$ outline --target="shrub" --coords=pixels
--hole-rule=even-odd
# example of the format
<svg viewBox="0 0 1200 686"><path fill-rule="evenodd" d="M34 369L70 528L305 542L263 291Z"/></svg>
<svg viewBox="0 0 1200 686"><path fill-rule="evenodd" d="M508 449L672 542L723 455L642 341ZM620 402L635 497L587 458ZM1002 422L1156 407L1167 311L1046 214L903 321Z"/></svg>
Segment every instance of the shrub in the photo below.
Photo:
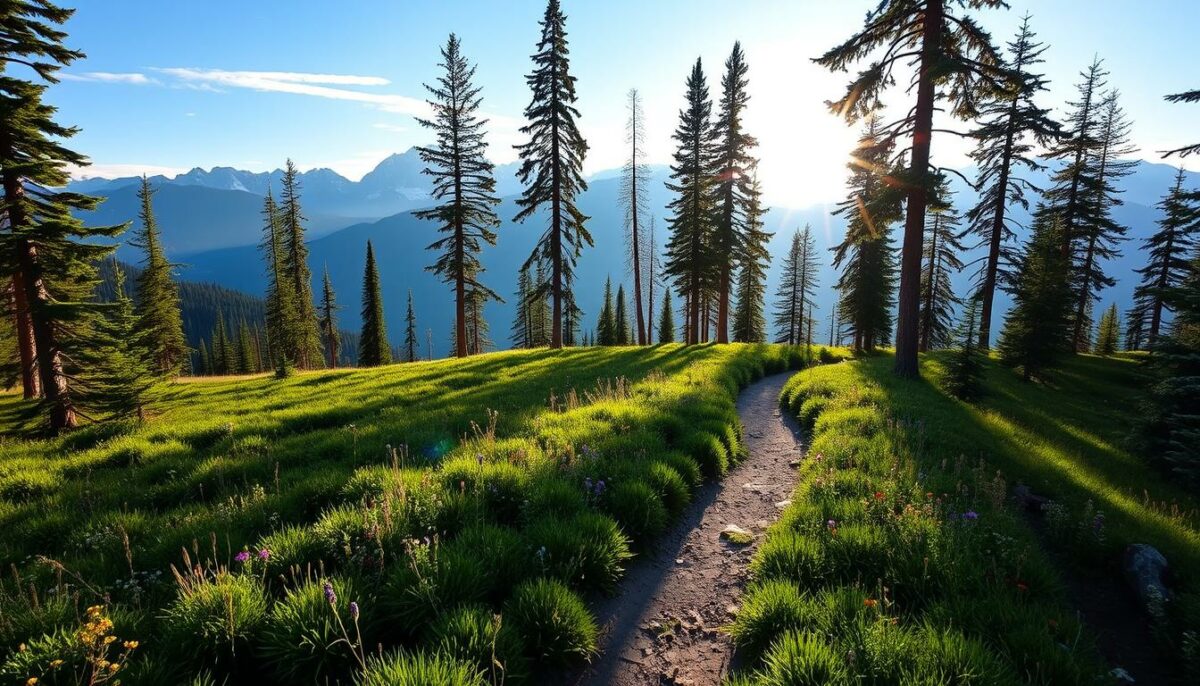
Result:
<svg viewBox="0 0 1200 686"><path fill-rule="evenodd" d="M504 622L501 615L497 615L485 608L472 606L458 608L442 615L429 628L429 641L440 652L472 665L488 677L491 683L512 683L524 681L529 675L529 663L524 654L524 644L520 635Z"/></svg>
<svg viewBox="0 0 1200 686"><path fill-rule="evenodd" d="M430 545L409 545L404 557L393 562L386 585L384 603L390 619L394 620L393 633L410 633L418 630L435 617L459 604L476 603L483 600L489 590L489 572L473 554L435 543Z"/></svg>
<svg viewBox="0 0 1200 686"><path fill-rule="evenodd" d="M538 579L525 582L515 590L514 594L505 607L504 616L518 634L525 639L527 654L535 660L552 665L563 665L590 658L597 648L598 627L581 599L561 582L551 579Z"/></svg>
<svg viewBox="0 0 1200 686"><path fill-rule="evenodd" d="M691 491L697 488L703 481L703 475L696 460L683 453L677 452L671 452L664 455L661 460L667 463L679 473Z"/></svg>
<svg viewBox="0 0 1200 686"><path fill-rule="evenodd" d="M303 680L321 681L342 673L356 660L349 645L342 641L344 628L351 640L357 640L356 624L365 625L364 619L355 620L350 609L350 602L358 603L361 598L354 584L346 579L335 578L327 581L308 581L290 591L272 607L263 627L259 652L283 683L293 683ZM333 591L332 601L325 588L326 582Z"/></svg>
<svg viewBox="0 0 1200 686"><path fill-rule="evenodd" d="M644 546L662 534L667 525L668 513L659 495L648 485L640 481L623 481L609 488L605 500L605 509L617 520L625 534L640 546Z"/></svg>
<svg viewBox="0 0 1200 686"><path fill-rule="evenodd" d="M613 519L598 513L586 512L567 520L546 517L531 524L526 531L526 538L535 568L542 573L586 590L597 590L608 593L614 590L624 570L624 563L631 556L628 540Z"/></svg>
<svg viewBox="0 0 1200 686"><path fill-rule="evenodd" d="M718 479L725 474L729 465L729 457L725 446L715 435L702 431L697 431L688 435L683 441L681 446L684 451L693 457L699 465L704 476L710 479Z"/></svg>
<svg viewBox="0 0 1200 686"><path fill-rule="evenodd" d="M685 510L690 500L690 488L681 474L671 465L662 461L656 461L651 463L648 469L647 480L672 517L678 516Z"/></svg>
<svg viewBox="0 0 1200 686"><path fill-rule="evenodd" d="M262 589L256 577L219 572L214 577L203 577L186 580L180 588L176 599L166 610L162 618L168 645L197 664L216 665L227 665L242 657L251 642L256 637L266 615L267 603Z"/></svg>
<svg viewBox="0 0 1200 686"><path fill-rule="evenodd" d="M808 603L793 582L770 580L755 585L749 589L743 599L742 606L729 630L739 650L743 650L752 657L757 657L767 649L776 636L786 631L811 628L811 611Z"/></svg>
<svg viewBox="0 0 1200 686"><path fill-rule="evenodd" d="M781 636L771 647L764 659L763 680L772 685L785 686L838 686L854 683L843 658L821 635L804 631L789 631Z"/></svg>
<svg viewBox="0 0 1200 686"><path fill-rule="evenodd" d="M366 670L360 674L356 683L360 686L485 686L484 678L474 666L442 654L435 654L395 652L368 659Z"/></svg>

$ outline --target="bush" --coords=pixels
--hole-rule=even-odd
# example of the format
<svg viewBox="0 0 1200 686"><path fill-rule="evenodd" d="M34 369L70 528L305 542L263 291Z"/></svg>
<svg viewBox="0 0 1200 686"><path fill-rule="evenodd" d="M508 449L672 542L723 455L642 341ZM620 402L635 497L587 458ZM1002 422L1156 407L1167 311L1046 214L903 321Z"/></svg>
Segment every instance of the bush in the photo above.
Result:
<svg viewBox="0 0 1200 686"><path fill-rule="evenodd" d="M529 677L529 663L524 654L524 644L519 634L503 621L502 617L483 607L460 607L441 616L430 626L428 640L440 652L477 667L492 683L519 683Z"/></svg>
<svg viewBox="0 0 1200 686"><path fill-rule="evenodd" d="M802 631L789 631L781 636L772 646L765 657L765 664L762 674L763 680L774 686L839 686L853 683L844 660L825 638L815 633Z"/></svg>
<svg viewBox="0 0 1200 686"><path fill-rule="evenodd" d="M666 462L656 461L651 463L648 469L647 482L653 489L672 517L677 517L685 510L691 498L690 487L681 474L672 466Z"/></svg>
<svg viewBox="0 0 1200 686"><path fill-rule="evenodd" d="M605 500L605 508L618 522L624 532L639 546L644 546L662 534L667 525L668 513L659 495L648 485L640 481L623 481L608 489Z"/></svg>
<svg viewBox="0 0 1200 686"><path fill-rule="evenodd" d="M458 661L447 655L435 654L394 652L389 654L370 658L367 664L367 669L360 674L356 683L360 686L485 686L485 679L473 665Z"/></svg>
<svg viewBox="0 0 1200 686"><path fill-rule="evenodd" d="M683 441L681 447L687 453L699 464L701 471L705 477L715 480L723 476L727 471L729 464L729 457L725 445L713 434L701 431L697 431L688 435Z"/></svg>
<svg viewBox="0 0 1200 686"><path fill-rule="evenodd" d="M525 532L534 567L543 574L563 581L585 590L596 590L607 593L613 592L624 571L624 562L631 557L628 540L615 522L607 516L592 512L586 512L567 520L546 517L531 524Z"/></svg>
<svg viewBox="0 0 1200 686"><path fill-rule="evenodd" d="M403 558L393 562L386 585L384 603L390 619L395 623L392 633L407 634L417 631L440 614L460 604L476 603L483 600L489 588L489 571L472 553L435 543L431 545L411 545Z"/></svg>
<svg viewBox="0 0 1200 686"><path fill-rule="evenodd" d="M168 645L197 664L228 666L245 655L250 643L256 638L266 616L267 602L261 586L255 577L219 572L215 576L192 579L180 588L177 598L166 610L162 619Z"/></svg>
<svg viewBox="0 0 1200 686"><path fill-rule="evenodd" d="M319 681L334 678L353 665L355 659L350 647L344 641L343 626L350 640L357 640L356 622L351 613L350 603L362 600L358 591L350 580L335 578L327 582L308 581L290 591L273 606L264 624L259 652L283 683L294 683L302 680ZM327 595L325 583L334 591L333 604ZM366 623L360 618L360 626Z"/></svg>
<svg viewBox="0 0 1200 686"><path fill-rule="evenodd" d="M805 599L794 583L777 580L770 580L752 586L743 599L742 606L729 630L738 649L755 658L768 648L775 637L786 631L811 628L811 612Z"/></svg>
<svg viewBox="0 0 1200 686"><path fill-rule="evenodd" d="M587 659L597 651L598 627L582 600L561 582L551 579L538 579L522 583L505 606L504 616L518 634L525 639L527 654L536 661L557 666Z"/></svg>
<svg viewBox="0 0 1200 686"><path fill-rule="evenodd" d="M677 452L669 452L660 459L668 464L679 473L691 491L702 485L703 477L700 467L696 460L683 453Z"/></svg>

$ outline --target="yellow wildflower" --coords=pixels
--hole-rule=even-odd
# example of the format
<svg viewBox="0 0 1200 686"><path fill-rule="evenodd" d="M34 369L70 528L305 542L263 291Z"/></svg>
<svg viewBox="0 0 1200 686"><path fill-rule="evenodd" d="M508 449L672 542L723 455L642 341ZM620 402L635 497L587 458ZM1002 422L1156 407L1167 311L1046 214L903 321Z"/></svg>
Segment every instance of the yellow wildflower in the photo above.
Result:
<svg viewBox="0 0 1200 686"><path fill-rule="evenodd" d="M108 660L104 659L100 659L95 663L98 668L102 669L106 668L110 664Z"/></svg>
<svg viewBox="0 0 1200 686"><path fill-rule="evenodd" d="M38 682L38 678L36 677L30 677L26 682L26 686L35 686Z"/></svg>
<svg viewBox="0 0 1200 686"><path fill-rule="evenodd" d="M112 643L117 640L117 637L113 635L109 635L104 638L104 644L107 645Z"/></svg>
<svg viewBox="0 0 1200 686"><path fill-rule="evenodd" d="M61 659L56 659L51 661L49 666L53 669L61 666L65 662Z"/></svg>
<svg viewBox="0 0 1200 686"><path fill-rule="evenodd" d="M114 672L113 673L117 672L120 668L120 664L118 663L111 663L108 668L110 672Z"/></svg>
<svg viewBox="0 0 1200 686"><path fill-rule="evenodd" d="M123 645L125 649L130 650L136 649L140 643L135 640L128 640L130 641L125 641Z"/></svg>

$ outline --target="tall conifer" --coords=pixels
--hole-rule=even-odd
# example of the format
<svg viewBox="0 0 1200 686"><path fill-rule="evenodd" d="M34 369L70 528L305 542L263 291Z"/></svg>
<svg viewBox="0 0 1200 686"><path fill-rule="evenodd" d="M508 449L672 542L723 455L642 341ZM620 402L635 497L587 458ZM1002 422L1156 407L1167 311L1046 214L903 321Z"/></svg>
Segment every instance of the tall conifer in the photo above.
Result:
<svg viewBox="0 0 1200 686"><path fill-rule="evenodd" d="M264 219L263 238L260 244L267 270L268 281L265 302L265 319L267 335L272 354L271 367L277 367L284 358L293 363L292 355L297 346L295 341L298 318L293 282L286 270L283 228L279 209L274 200L272 192L268 189L262 214Z"/></svg>
<svg viewBox="0 0 1200 686"><path fill-rule="evenodd" d="M328 365L329 369L335 369L338 363L340 344L340 334L338 326L336 313L340 308L337 304L327 265L323 269L322 289L322 298L319 323L324 340L325 348L328 352Z"/></svg>
<svg viewBox="0 0 1200 686"><path fill-rule="evenodd" d="M413 290L409 289L407 299L406 323L405 342L404 341L405 362L415 362L418 358L418 346L416 321L413 302L412 291Z"/></svg>
<svg viewBox="0 0 1200 686"><path fill-rule="evenodd" d="M313 294L312 277L308 262L308 250L305 240L305 218L300 206L300 189L299 172L290 158L286 164L282 182L280 211L283 239L283 269L290 280L295 309L295 318L291 339L293 346L291 353L295 366L302 369L320 368L323 364L323 359L319 328Z"/></svg>
<svg viewBox="0 0 1200 686"><path fill-rule="evenodd" d="M816 254L815 241L810 226L806 225L804 229L795 231L784 264L779 288L776 293L775 312L776 342L795 346L805 341L807 324L817 284L818 259Z"/></svg>
<svg viewBox="0 0 1200 686"><path fill-rule="evenodd" d="M664 289L660 318L658 325L658 342L661 344L675 342L675 329L673 315L673 309L671 301L669 289Z"/></svg>
<svg viewBox="0 0 1200 686"><path fill-rule="evenodd" d="M1183 187L1184 171L1181 166L1177 173L1174 185L1158 205L1160 212L1157 231L1145 239L1143 244L1146 261L1144 266L1136 270L1141 279L1134 292L1135 305L1126 316L1132 333L1126 342L1138 350L1143 342L1153 344L1162 334L1164 312L1167 308L1164 299L1167 292L1183 283L1188 273L1190 253L1200 232L1200 194L1186 192Z"/></svg>
<svg viewBox="0 0 1200 686"><path fill-rule="evenodd" d="M109 417L114 418L145 417L145 410L151 401L159 370L151 353L150 331L138 329L139 320L125 286L125 276L119 265L115 271L115 300L96 321L93 333L93 344L82 352L81 367L86 371L80 382L81 390L79 397L80 406L93 418Z"/></svg>
<svg viewBox="0 0 1200 686"><path fill-rule="evenodd" d="M631 89L628 94L627 142L629 155L623 168L620 196L627 229L628 254L633 277L634 323L637 345L647 345L648 341L647 319L644 309L644 281L653 281L653 265L646 266L647 257L653 258L653 244L645 234L644 216L647 210L647 194L650 172L645 162L643 114L640 97L636 89Z"/></svg>
<svg viewBox="0 0 1200 686"><path fill-rule="evenodd" d="M533 324L531 314L531 301L533 293L533 285L528 265L524 265L519 269L516 297L516 308L511 330L510 340L515 348L528 348L533 347Z"/></svg>
<svg viewBox="0 0 1200 686"><path fill-rule="evenodd" d="M137 296L135 310L138 318L137 327L143 341L148 347L148 353L154 369L160 374L166 376L177 376L183 368L188 352L184 335L179 291L171 273L174 266L166 258L153 208L152 197L154 192L144 174L138 192L140 225L131 244L144 250L143 268L136 280Z"/></svg>
<svg viewBox="0 0 1200 686"><path fill-rule="evenodd" d="M597 344L603 346L617 345L616 321L614 312L613 297L610 276L605 283L603 301L596 328Z"/></svg>
<svg viewBox="0 0 1200 686"><path fill-rule="evenodd" d="M379 276L372 244L369 239L367 243L362 294L362 325L359 343L359 367L369 367L382 365L391 363L391 349L387 335Z"/></svg>
<svg viewBox="0 0 1200 686"><path fill-rule="evenodd" d="M613 313L614 325L614 337L616 345L630 345L630 331L625 292L622 284L620 284L617 291L615 308Z"/></svg>
<svg viewBox="0 0 1200 686"><path fill-rule="evenodd" d="M1120 335L1120 321L1115 302L1102 314L1097 330L1095 352L1103 356L1111 356L1118 350Z"/></svg>
<svg viewBox="0 0 1200 686"><path fill-rule="evenodd" d="M1012 307L1007 314L999 343L1000 358L1005 364L1021 367L1025 380L1038 375L1043 369L1053 366L1070 341L1070 322L1071 294L1069 288L1069 261L1061 250L1061 218L1045 208L1040 208L1035 214L1032 234L1025 250L1022 263L1014 281Z"/></svg>
<svg viewBox="0 0 1200 686"><path fill-rule="evenodd" d="M963 264L959 256L964 250L957 237L961 220L952 203L952 196L944 182L938 186L938 198L929 205L926 222L921 292L922 298L920 351L949 347L952 343L954 307L962 301L954 294L951 280L952 274L961 271Z"/></svg>

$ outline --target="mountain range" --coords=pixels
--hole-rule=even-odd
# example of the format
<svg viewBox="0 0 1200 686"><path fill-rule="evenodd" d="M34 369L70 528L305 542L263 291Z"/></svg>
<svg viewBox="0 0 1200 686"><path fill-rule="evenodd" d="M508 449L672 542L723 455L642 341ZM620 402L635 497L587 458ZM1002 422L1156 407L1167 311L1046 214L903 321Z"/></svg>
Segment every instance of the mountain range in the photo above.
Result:
<svg viewBox="0 0 1200 686"><path fill-rule="evenodd" d="M357 183L328 170L314 170L301 175L302 204L308 217L311 267L316 278L327 265L341 305L341 327L352 331L358 329L361 282L366 240L372 240L379 261L387 319L393 341L401 338L406 294L411 288L423 342L426 328L432 331L435 355L445 354L452 324L451 290L425 269L435 257L424 248L436 239L433 223L416 219L410 211L430 204L429 183L415 150L390 156ZM180 276L185 280L210 282L252 294L263 292L266 277L256 244L261 232L261 192L278 187L280 172L254 173L219 167L209 171L195 170L171 179L154 176L155 208L171 258L181 263ZM578 201L596 243L581 256L577 271L577 295L587 329L592 327L599 309L605 277L628 281L623 221L619 203L619 173L596 173ZM540 238L546 219L536 215L520 225L512 222L518 185L513 164L497 168L498 192L504 199L497 211L502 220L497 246L483 250L483 281L506 298L506 303L491 303L484 309L497 347L507 348L518 269ZM1124 205L1115 209L1116 220L1130 227L1122 256L1105 266L1118 283L1103 294L1102 305L1115 301L1122 311L1128 306L1136 276L1132 270L1141 265L1140 241L1154 231L1159 212L1154 206L1174 181L1174 167L1139 161L1133 174L1122 181ZM827 249L841 241L845 224L832 203L799 208L773 207L766 216L766 229L775 233L768 247L773 258L768 274L768 320L782 260L795 229L811 224L824 262L817 305L819 339L828 340L834 280ZM109 198L87 221L113 223L136 218L136 177L110 180L90 179L73 183L71 188ZM654 166L648 186L650 211L656 220L656 243L661 246L666 241L667 168ZM975 192L961 180L954 181L956 205L962 213L975 202ZM117 257L131 262L140 258L133 249L122 244ZM956 278L957 293L969 290L969 272ZM1200 174L1187 174L1187 186L1200 187ZM1029 179L1044 187L1048 169ZM1008 306L1002 294L996 303L1001 313ZM968 263L980 256L973 252L963 259ZM661 301L661 290L656 290L656 311ZM1018 220L1028 213L1015 211Z"/></svg>

